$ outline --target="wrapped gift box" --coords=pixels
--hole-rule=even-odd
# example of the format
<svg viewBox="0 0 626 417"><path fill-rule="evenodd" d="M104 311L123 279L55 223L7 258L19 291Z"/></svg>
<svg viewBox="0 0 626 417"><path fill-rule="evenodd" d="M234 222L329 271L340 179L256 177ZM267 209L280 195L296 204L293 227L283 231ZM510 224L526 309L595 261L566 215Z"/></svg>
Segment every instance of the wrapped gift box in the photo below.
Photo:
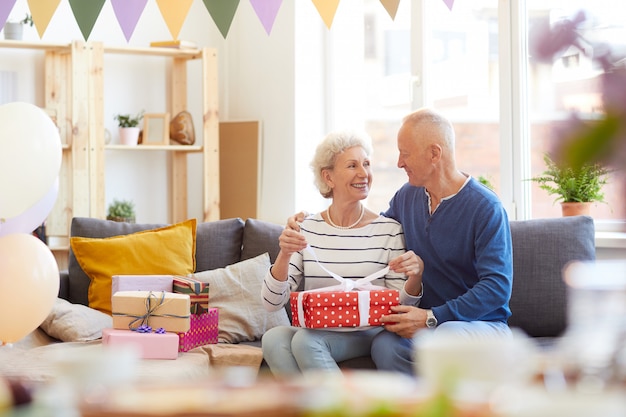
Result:
<svg viewBox="0 0 626 417"><path fill-rule="evenodd" d="M210 308L205 312L198 315L192 314L190 317L190 328L188 332L178 334L179 338L179 343L178 350L181 352L186 352L196 347L211 344L216 344L218 341L218 325L219 309L215 308Z"/></svg>
<svg viewBox="0 0 626 417"><path fill-rule="evenodd" d="M384 315L391 314L391 306L399 304L399 290L381 289L383 290L335 291L305 291L291 293L290 302L293 318L293 325L298 327L319 328L362 327L380 325L379 319Z"/></svg>
<svg viewBox="0 0 626 417"><path fill-rule="evenodd" d="M135 329L144 323L156 329L161 327L168 331L177 333L189 331L190 325L190 299L188 295L165 292L139 291L119 291L112 296L112 311L113 327L117 329Z"/></svg>
<svg viewBox="0 0 626 417"><path fill-rule="evenodd" d="M137 331L106 328L102 330L102 341L103 345L118 346L134 346L139 352L142 359L176 359L178 356L178 335L174 333L157 333L153 332L147 333L142 333Z"/></svg>
<svg viewBox="0 0 626 417"><path fill-rule="evenodd" d="M190 295L191 310L189 311L193 314L200 314L208 311L209 295L209 283L199 281L195 279L187 277L175 276L173 279L173 292Z"/></svg>
<svg viewBox="0 0 626 417"><path fill-rule="evenodd" d="M119 291L160 291L173 292L173 286L174 276L170 275L112 275L112 295Z"/></svg>

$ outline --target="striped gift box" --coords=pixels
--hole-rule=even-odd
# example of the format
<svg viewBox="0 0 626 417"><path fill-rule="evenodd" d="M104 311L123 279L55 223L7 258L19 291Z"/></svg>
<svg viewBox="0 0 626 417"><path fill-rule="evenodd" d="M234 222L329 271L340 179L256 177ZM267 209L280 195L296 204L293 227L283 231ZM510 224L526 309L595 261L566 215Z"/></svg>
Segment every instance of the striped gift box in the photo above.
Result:
<svg viewBox="0 0 626 417"><path fill-rule="evenodd" d="M209 295L209 283L202 282L192 278L180 276L174 276L173 281L173 292L175 293L186 294L190 296L190 312L193 314L201 314L208 311Z"/></svg>

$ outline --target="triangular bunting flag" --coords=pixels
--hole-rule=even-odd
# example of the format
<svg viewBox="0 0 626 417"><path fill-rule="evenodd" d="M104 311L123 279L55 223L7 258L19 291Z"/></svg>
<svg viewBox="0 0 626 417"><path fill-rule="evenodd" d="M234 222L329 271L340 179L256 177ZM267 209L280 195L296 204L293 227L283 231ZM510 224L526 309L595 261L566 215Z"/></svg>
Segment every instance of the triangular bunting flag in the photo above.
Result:
<svg viewBox="0 0 626 417"><path fill-rule="evenodd" d="M224 38L226 38L236 11L239 4L239 0L202 0L211 16Z"/></svg>
<svg viewBox="0 0 626 417"><path fill-rule="evenodd" d="M6 0L4 1L0 1L0 28L4 27L10 13L16 2L16 0Z"/></svg>
<svg viewBox="0 0 626 417"><path fill-rule="evenodd" d="M269 35L271 31L276 17L283 0L250 0L254 10L264 27L267 34Z"/></svg>
<svg viewBox="0 0 626 417"><path fill-rule="evenodd" d="M42 38L50 22L60 3L60 0L28 0L29 7L33 20L33 22L36 28L40 38Z"/></svg>
<svg viewBox="0 0 626 417"><path fill-rule="evenodd" d="M157 4L169 30L173 38L174 39L178 39L179 34L183 24L188 14L193 1L194 0L156 0Z"/></svg>
<svg viewBox="0 0 626 417"><path fill-rule="evenodd" d="M128 43L134 31L138 21L147 3L147 0L111 0L111 2L115 15Z"/></svg>
<svg viewBox="0 0 626 417"><path fill-rule="evenodd" d="M77 23L85 41L88 40L90 34L100 13L105 2L105 0L68 0Z"/></svg>
<svg viewBox="0 0 626 417"><path fill-rule="evenodd" d="M451 11L453 7L454 1L456 0L443 0L446 5L449 9Z"/></svg>
<svg viewBox="0 0 626 417"><path fill-rule="evenodd" d="M328 29L330 29L337 9L339 4L339 0L312 0L319 13L322 18Z"/></svg>
<svg viewBox="0 0 626 417"><path fill-rule="evenodd" d="M390 16L392 20L395 20L396 15L400 1L401 0L380 0L380 1Z"/></svg>

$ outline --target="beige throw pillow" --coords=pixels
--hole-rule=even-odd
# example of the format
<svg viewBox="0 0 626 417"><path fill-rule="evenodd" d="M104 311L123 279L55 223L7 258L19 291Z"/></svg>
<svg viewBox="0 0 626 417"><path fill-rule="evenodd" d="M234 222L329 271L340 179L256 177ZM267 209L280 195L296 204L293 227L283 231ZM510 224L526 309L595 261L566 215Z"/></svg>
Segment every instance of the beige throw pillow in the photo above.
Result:
<svg viewBox="0 0 626 417"><path fill-rule="evenodd" d="M102 328L112 327L112 318L107 314L80 304L73 304L64 299L58 297L50 313L40 326L43 331L50 336L65 342L84 342L98 339L102 337Z"/></svg>
<svg viewBox="0 0 626 417"><path fill-rule="evenodd" d="M264 277L271 265L268 252L254 258L237 263L224 268L196 273L189 276L203 282L209 282L210 289L209 307L219 309L219 326L218 343L236 343L247 341L259 340L268 329L281 325L291 325L286 312L283 308L275 312L267 312L263 307L261 295L261 290Z"/></svg>

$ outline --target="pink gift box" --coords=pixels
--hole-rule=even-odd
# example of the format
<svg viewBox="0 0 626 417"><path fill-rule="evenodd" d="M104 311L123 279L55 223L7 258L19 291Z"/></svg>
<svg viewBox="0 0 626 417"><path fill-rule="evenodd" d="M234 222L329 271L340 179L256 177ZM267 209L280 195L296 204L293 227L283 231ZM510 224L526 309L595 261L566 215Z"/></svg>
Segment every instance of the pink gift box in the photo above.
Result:
<svg viewBox="0 0 626 417"><path fill-rule="evenodd" d="M219 309L215 308L209 308L206 312L197 315L193 314L190 317L190 330L184 333L178 333L179 339L179 345L178 350L181 352L186 352L196 347L211 344L216 344L218 341L218 325Z"/></svg>
<svg viewBox="0 0 626 417"><path fill-rule="evenodd" d="M379 319L384 315L392 314L391 307L399 304L399 290L382 289L367 291L307 291L290 293L290 303L293 319L293 325L297 327L318 328L363 327L380 325Z"/></svg>
<svg viewBox="0 0 626 417"><path fill-rule="evenodd" d="M142 333L135 331L106 328L102 330L102 341L103 345L118 346L135 346L140 352L141 358L146 359L177 359L178 355L178 346L179 338L177 334L168 332L164 333Z"/></svg>
<svg viewBox="0 0 626 417"><path fill-rule="evenodd" d="M112 275L112 295L119 291L160 291L173 292L173 285L174 275Z"/></svg>

